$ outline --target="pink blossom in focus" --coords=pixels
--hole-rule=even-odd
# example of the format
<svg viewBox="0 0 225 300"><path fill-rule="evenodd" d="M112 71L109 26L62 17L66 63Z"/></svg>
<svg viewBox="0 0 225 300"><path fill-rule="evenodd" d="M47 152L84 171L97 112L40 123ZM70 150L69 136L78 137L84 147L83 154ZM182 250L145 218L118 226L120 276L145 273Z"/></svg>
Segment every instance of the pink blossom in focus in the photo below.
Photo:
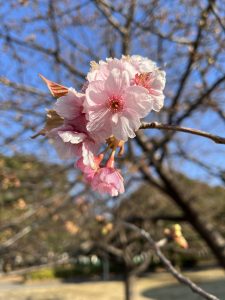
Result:
<svg viewBox="0 0 225 300"><path fill-rule="evenodd" d="M34 136L43 135L50 137L60 157L68 159L72 158L76 158L76 167L81 170L87 182L92 186L93 190L113 196L117 196L124 192L124 180L119 170L114 167L114 159L116 154L121 155L124 149L124 143L130 138L134 138L141 124L141 120L148 115L151 110L159 111L162 107L164 103L165 72L161 70L157 67L156 63L147 58L136 55L124 56L120 59L114 58L108 58L104 61L95 62L91 62L91 68L87 75L86 80L81 93L72 88L68 88L50 81L42 76L53 96L58 97L53 110L48 111L45 127ZM110 152L108 160L104 166L103 162L104 154ZM105 150L101 149L103 143L105 146ZM97 155L102 150L101 154Z"/></svg>
<svg viewBox="0 0 225 300"><path fill-rule="evenodd" d="M166 76L165 72L161 70L157 67L156 63L149 59L138 55L133 55L131 56L122 56L122 61L131 64L134 69L133 77L132 82L140 86L145 87L148 91L149 98L152 99L152 105L153 103L152 110L159 111L163 107L164 101L164 96L163 92L165 85L166 80Z"/></svg>
<svg viewBox="0 0 225 300"><path fill-rule="evenodd" d="M92 167L84 165L82 157L77 161L76 166L82 171L87 182L92 186L93 190L95 190L101 193L105 193L110 195L113 196L118 196L118 194L120 194L124 192L124 187L123 178L118 170L114 168L114 154L110 157L105 167L100 167L100 163L102 162L104 155L105 154L101 154L98 156L94 157L94 163Z"/></svg>
<svg viewBox="0 0 225 300"><path fill-rule="evenodd" d="M106 61L99 61L99 63L93 62L91 62L91 68L87 75L87 79L89 83L93 81L100 80L106 80L110 74L113 69L118 69L122 71L127 71L130 78L130 79L134 78L135 74L140 71L136 69L134 65L131 64L128 60L124 60L115 58L107 58Z"/></svg>
<svg viewBox="0 0 225 300"><path fill-rule="evenodd" d="M63 134L67 135L71 132L73 132L73 128L70 126L60 126L62 127L55 128L48 132L47 135L50 139L54 146L59 156L63 159L67 159L76 158L81 153L81 149L80 145L74 143L68 142L67 143L60 137L60 133L62 136ZM75 136L75 133L72 134Z"/></svg>
<svg viewBox="0 0 225 300"><path fill-rule="evenodd" d="M146 116L152 110L152 101L148 96L147 90L143 87L135 85L131 86L130 76L128 72L120 69L114 68L109 74L106 80L98 80L90 82L86 91L86 98L84 102L84 110L88 119L87 129L98 137L102 141L112 135L116 137L119 140L127 141L128 137L132 138L135 136L135 132L141 124L140 119Z"/></svg>
<svg viewBox="0 0 225 300"><path fill-rule="evenodd" d="M156 111L158 111L163 107L164 101L164 97L163 90L165 86L165 72L157 69L155 71L147 73L141 73L136 74L134 80L133 79L133 84L140 86L141 86L147 89L149 97L152 101L153 105L152 109Z"/></svg>
<svg viewBox="0 0 225 300"><path fill-rule="evenodd" d="M136 73L132 75L134 75L137 73L148 73L158 69L156 63L149 59L148 58L137 55L133 55L131 56L122 56L122 57L121 61L129 63L134 69L134 73Z"/></svg>
<svg viewBox="0 0 225 300"><path fill-rule="evenodd" d="M85 114L83 112L83 104L85 97L85 95L77 92L73 89L69 89L68 94L58 99L54 107L59 116L64 119L63 125L50 131L47 135L51 138L54 145L60 157L65 159L74 158L78 156L83 156L84 164L88 165L92 163L94 155L92 154L96 152L99 145L96 144L94 139L91 138L86 128L87 122Z"/></svg>
<svg viewBox="0 0 225 300"><path fill-rule="evenodd" d="M86 166L83 162L83 158L81 157L77 162L75 165L76 167L82 171L85 178L88 183L92 183L91 182L95 174L98 169L98 166L95 167L97 168L93 168L89 166Z"/></svg>
<svg viewBox="0 0 225 300"><path fill-rule="evenodd" d="M58 114L60 116L67 120L73 120L80 116L82 112L83 108L83 103L85 98L85 94L79 93L74 89L69 87L68 92L65 96L60 97L55 104L54 107L55 110Z"/></svg>
<svg viewBox="0 0 225 300"><path fill-rule="evenodd" d="M100 193L104 193L108 194L112 196L117 196L122 193L124 193L124 181L122 176L118 170L114 168L108 167L103 167L105 168L100 168L95 174L91 182L91 184L92 188Z"/></svg>

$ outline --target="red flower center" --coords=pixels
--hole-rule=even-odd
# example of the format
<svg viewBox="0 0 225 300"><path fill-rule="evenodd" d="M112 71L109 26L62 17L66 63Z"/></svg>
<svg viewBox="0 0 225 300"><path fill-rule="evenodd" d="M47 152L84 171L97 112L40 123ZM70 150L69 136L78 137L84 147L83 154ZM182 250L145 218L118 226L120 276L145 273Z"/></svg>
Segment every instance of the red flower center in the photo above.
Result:
<svg viewBox="0 0 225 300"><path fill-rule="evenodd" d="M108 98L108 108L114 113L124 110L123 109L124 102L122 96L117 96L113 95Z"/></svg>
<svg viewBox="0 0 225 300"><path fill-rule="evenodd" d="M140 74L136 74L134 80L133 79L134 84L139 85L137 86L141 86L149 90L151 89L151 73L142 73Z"/></svg>

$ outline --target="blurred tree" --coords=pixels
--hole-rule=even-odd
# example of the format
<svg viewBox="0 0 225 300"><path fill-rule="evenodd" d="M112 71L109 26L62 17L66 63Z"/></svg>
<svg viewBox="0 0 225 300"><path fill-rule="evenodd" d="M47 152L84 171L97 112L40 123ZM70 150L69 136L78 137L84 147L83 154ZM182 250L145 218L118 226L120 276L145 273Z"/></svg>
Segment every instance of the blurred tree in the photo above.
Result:
<svg viewBox="0 0 225 300"><path fill-rule="evenodd" d="M40 262L42 256L47 257L49 251L57 252L59 248L63 249L62 245L58 244L57 240L60 235L60 231L55 233L55 227L49 227L49 223L56 221L57 212L65 203L68 190L70 184L66 170L64 167L53 164L48 164L38 161L35 157L31 156L16 155L12 157L6 157L0 156L1 169L0 173L1 183L0 210L0 251L7 260L15 261L16 254L21 256L26 265L27 260L34 263L36 260ZM48 245L44 244L48 239ZM10 251L7 250L10 246Z"/></svg>
<svg viewBox="0 0 225 300"><path fill-rule="evenodd" d="M66 0L62 1L21 1L11 0L0 4L1 25L0 32L1 62L0 71L2 122L0 140L2 153L9 155L19 151L28 153L32 152L46 160L52 161L54 156L51 148L43 139L28 142L27 138L42 127L45 108L51 106L52 100L38 79L37 73L41 73L52 80L68 86L73 86L78 89L85 83L85 76L91 60L97 60L110 56L119 57L123 54L139 54L157 61L160 67L167 71L166 99L164 108L159 114L151 113L147 121L165 122L169 124L189 126L219 134L224 131L224 91L225 87L224 42L225 30L224 21L225 1L187 1L177 0L172 3L164 0L140 1L133 0L125 1L107 1L103 0L71 2ZM224 180L224 149L211 141L192 135L165 130L152 129L137 132L137 137L128 143L121 165L126 176L128 194L134 190L134 183L144 180L167 196L174 205L182 211L182 215L205 242L217 259L221 266L225 267L225 241L221 223L215 226L202 211L202 202L198 200L198 192L194 189L183 189L179 173L214 184L222 184ZM68 165L72 179L80 176ZM95 200L95 195L89 194L90 201ZM218 206L211 202L210 210ZM46 172L46 178L51 171L50 167ZM24 206L24 202L20 200L20 207ZM221 215L225 211L221 207ZM73 228L69 222L68 228Z"/></svg>

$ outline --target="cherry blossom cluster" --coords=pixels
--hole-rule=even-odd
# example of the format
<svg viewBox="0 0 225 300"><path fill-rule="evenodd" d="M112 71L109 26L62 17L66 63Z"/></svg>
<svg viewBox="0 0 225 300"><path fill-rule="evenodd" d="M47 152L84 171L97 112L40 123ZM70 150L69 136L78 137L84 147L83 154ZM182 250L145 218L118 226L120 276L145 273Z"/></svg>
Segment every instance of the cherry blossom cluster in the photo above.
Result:
<svg viewBox="0 0 225 300"><path fill-rule="evenodd" d="M67 159L71 158L76 159L75 166L83 172L85 180L90 184L93 189L101 193L106 193L112 196L116 196L124 192L124 180L120 172L115 166L115 157L117 149L120 156L123 152L124 144L129 138L135 138L135 132L140 128L141 120L148 115L151 110L158 111L162 108L164 102L165 72L159 69L154 62L148 59L137 55L131 56L124 56L120 59L113 58L109 58L105 61L95 62L91 62L91 68L87 75L87 81L84 85L81 93L72 88L67 88L52 82L44 78L53 95L59 97L52 110L48 111L46 124L44 129L40 133L50 137L60 157Z"/></svg>

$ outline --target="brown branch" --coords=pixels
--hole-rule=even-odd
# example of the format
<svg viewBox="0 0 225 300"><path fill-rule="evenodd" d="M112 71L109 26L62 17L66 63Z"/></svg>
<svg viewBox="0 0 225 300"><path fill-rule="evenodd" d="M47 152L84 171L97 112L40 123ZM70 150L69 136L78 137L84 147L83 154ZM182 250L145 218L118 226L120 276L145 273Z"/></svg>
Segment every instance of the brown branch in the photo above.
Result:
<svg viewBox="0 0 225 300"><path fill-rule="evenodd" d="M142 123L142 124L139 129L151 129L168 130L181 132L185 132L191 134L201 136L210 139L216 143L219 144L225 144L225 137L218 136L207 132L196 129L186 127L182 127L175 125L164 124L156 122L152 122L150 123Z"/></svg>
<svg viewBox="0 0 225 300"><path fill-rule="evenodd" d="M44 264L39 265L35 265L28 267L16 270L11 271L6 273L2 273L0 274L0 278L7 276L16 275L24 275L24 274L39 270L44 268L51 267L56 267L60 265L64 265L66 263L72 263L75 261L72 259L65 258L55 261Z"/></svg>
<svg viewBox="0 0 225 300"><path fill-rule="evenodd" d="M126 217L126 221L130 223L141 222L150 221L155 223L155 222L163 220L177 222L182 222L186 221L186 220L185 216L181 215L164 214L161 214L157 215L145 217L140 216L136 215L132 215L127 218Z"/></svg>
<svg viewBox="0 0 225 300"><path fill-rule="evenodd" d="M225 81L225 76L224 74L219 78L201 95L194 100L187 109L181 116L177 118L176 123L178 123L182 122L185 118L190 117L191 113L195 111L196 111L197 107L203 103L204 99L208 98L221 83Z"/></svg>
<svg viewBox="0 0 225 300"><path fill-rule="evenodd" d="M31 222L33 223L27 226L22 229L12 237L7 240L1 244L0 245L0 254L5 253L7 250L9 248L19 240L28 234L41 226L52 216L59 211L60 211L67 206L69 200L71 200L71 198L70 196L66 196L66 198L62 193L62 197L63 201L62 201L59 206L55 207L54 206L51 210L47 211L47 215L42 218L40 218L35 222ZM77 193L76 197L83 195L85 191L85 189Z"/></svg>
<svg viewBox="0 0 225 300"><path fill-rule="evenodd" d="M190 118L192 113L196 111L199 106L204 102L204 100L211 96L211 95L214 91L221 83L225 81L225 76L223 73L222 77L218 78L205 92L197 97L188 107L174 122L177 124L179 124L184 120L189 117ZM163 137L163 138L157 146L157 148L163 147L165 145L170 141L173 136L175 132L175 130L172 131Z"/></svg>
<svg viewBox="0 0 225 300"><path fill-rule="evenodd" d="M0 76L0 84L2 84L9 87L21 92L23 92L33 94L44 97L48 96L48 94L46 93L44 93L38 89L35 89L37 88L31 86L25 85L15 82L12 81L5 77Z"/></svg>
<svg viewBox="0 0 225 300"><path fill-rule="evenodd" d="M112 245L106 244L107 243L102 243L98 242L96 245L96 247L98 247L103 250L117 257L122 258L123 258L123 251L120 249Z"/></svg>
<svg viewBox="0 0 225 300"><path fill-rule="evenodd" d="M55 55L55 59L56 65L58 62L58 58L60 57L61 49L61 45L59 37L59 30L57 25L55 13L55 9L54 2L51 0L49 2L48 17L49 21L49 26L51 31L55 46L55 52L54 57Z"/></svg>
<svg viewBox="0 0 225 300"><path fill-rule="evenodd" d="M174 109L176 106L183 91L190 74L192 70L192 66L195 61L197 53L200 43L202 35L203 30L207 23L208 14L210 10L210 2L207 7L202 11L200 19L197 33L196 38L193 44L193 48L190 54L185 72L181 78L179 86L175 96L173 100L172 99L171 109L171 113L169 117L169 122L172 122L173 119Z"/></svg>
<svg viewBox="0 0 225 300"><path fill-rule="evenodd" d="M207 292L193 282L188 278L184 276L175 269L171 263L164 255L160 249L159 245L155 242L149 233L135 225L129 223L123 222L123 224L125 227L137 232L146 239L149 243L151 247L169 272L180 282L186 285L194 292L198 294L204 298L210 300L220 300L217 297Z"/></svg>
<svg viewBox="0 0 225 300"><path fill-rule="evenodd" d="M164 40L168 41L172 43L188 46L192 46L193 45L193 41L189 40L185 38L184 37L180 38L173 37L172 33L168 34L164 34L159 31L158 28L154 27L155 26L151 24L151 26L144 26L139 22L135 21L134 24L137 27L141 29L145 32L149 32L154 35ZM142 33L143 35L143 32Z"/></svg>
<svg viewBox="0 0 225 300"><path fill-rule="evenodd" d="M129 55L131 43L131 30L134 17L135 10L136 6L136 0L131 0L130 2L130 6L128 10L128 13L126 17L126 22L124 28L126 29L122 36L122 49L121 49L123 54L125 55Z"/></svg>
<svg viewBox="0 0 225 300"><path fill-rule="evenodd" d="M225 25L223 21L219 15L217 9L215 5L215 3L210 3L210 8L213 14L217 20L224 32L225 32Z"/></svg>
<svg viewBox="0 0 225 300"><path fill-rule="evenodd" d="M127 33L127 32L126 28L119 23L116 18L115 19L111 12L108 8L105 3L105 1L99 0L95 0L92 2L94 2L97 8L104 16L107 20L108 22L118 33L123 35Z"/></svg>
<svg viewBox="0 0 225 300"><path fill-rule="evenodd" d="M27 226L20 231L11 238L6 241L0 245L0 250L9 248L10 247L20 239L22 238L29 233L32 229L33 228L29 225Z"/></svg>
<svg viewBox="0 0 225 300"><path fill-rule="evenodd" d="M33 42L29 42L22 40L19 39L8 34L4 34L0 33L0 38L2 38L17 45L30 49L34 50L38 52L43 53L51 57L55 57L56 53L56 49L46 48L39 44ZM62 66L70 72L83 80L84 80L85 76L85 74L79 70L72 66L72 64L70 63L62 57L58 55L57 58L58 63L61 63Z"/></svg>

